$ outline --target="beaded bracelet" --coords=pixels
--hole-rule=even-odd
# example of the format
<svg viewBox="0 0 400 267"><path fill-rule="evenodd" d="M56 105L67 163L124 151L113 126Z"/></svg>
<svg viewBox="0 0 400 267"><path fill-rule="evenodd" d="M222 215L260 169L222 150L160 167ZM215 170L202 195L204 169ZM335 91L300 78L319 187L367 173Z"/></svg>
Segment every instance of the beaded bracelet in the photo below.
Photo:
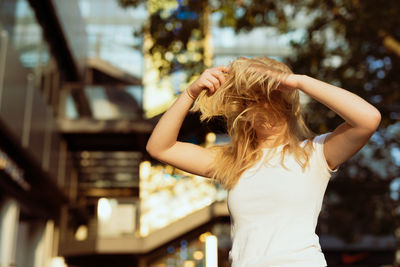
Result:
<svg viewBox="0 0 400 267"><path fill-rule="evenodd" d="M186 91L190 98L192 98L194 101L196 99L189 91L188 89L184 90Z"/></svg>

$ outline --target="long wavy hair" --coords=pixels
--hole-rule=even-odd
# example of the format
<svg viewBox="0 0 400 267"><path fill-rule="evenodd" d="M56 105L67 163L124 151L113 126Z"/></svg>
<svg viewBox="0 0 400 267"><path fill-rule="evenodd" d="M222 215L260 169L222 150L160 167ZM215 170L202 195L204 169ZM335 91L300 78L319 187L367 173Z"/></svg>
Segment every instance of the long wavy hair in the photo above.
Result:
<svg viewBox="0 0 400 267"><path fill-rule="evenodd" d="M227 127L227 131L231 141L230 143L213 145L210 149L216 149L216 157L210 169L210 176L212 180L217 180L228 190L232 189L245 170L251 167L263 157L264 153L260 141L257 137L256 130L261 125L264 129L271 130L277 128L284 132L276 141L269 153L266 162L277 152L277 146L283 144L281 152L281 162L284 167L284 158L286 154L293 153L296 160L302 167L303 172L309 163L309 156L312 149L311 142L307 142L304 146L300 145L302 141L311 139L315 136L305 124L300 109L299 93L298 89L286 89L280 84L280 80L287 77L292 71L287 65L267 57L260 57L250 58L240 57L229 64L230 71L226 75L226 80L212 95L205 89L200 94L189 111L192 112L201 111L200 120L208 122L213 117L223 117Z"/></svg>

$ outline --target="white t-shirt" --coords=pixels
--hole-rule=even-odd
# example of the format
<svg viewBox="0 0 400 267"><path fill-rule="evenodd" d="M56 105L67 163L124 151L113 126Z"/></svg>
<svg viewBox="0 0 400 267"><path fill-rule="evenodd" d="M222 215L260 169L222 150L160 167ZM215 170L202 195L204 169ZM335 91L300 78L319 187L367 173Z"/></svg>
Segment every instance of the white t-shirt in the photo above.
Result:
<svg viewBox="0 0 400 267"><path fill-rule="evenodd" d="M231 221L231 233L232 247L228 255L233 267L317 267L328 266L319 243L319 238L315 231L325 191L333 171L329 168L323 153L323 145L325 138L329 133L317 136L313 140L314 149L310 159L310 164L304 172L293 156L285 154L285 165L289 170L285 169L280 163L280 152L266 164L262 164L269 148L263 148L264 154L263 158L252 167L244 172L235 186L229 190L227 200ZM279 146L278 153L283 146Z"/></svg>

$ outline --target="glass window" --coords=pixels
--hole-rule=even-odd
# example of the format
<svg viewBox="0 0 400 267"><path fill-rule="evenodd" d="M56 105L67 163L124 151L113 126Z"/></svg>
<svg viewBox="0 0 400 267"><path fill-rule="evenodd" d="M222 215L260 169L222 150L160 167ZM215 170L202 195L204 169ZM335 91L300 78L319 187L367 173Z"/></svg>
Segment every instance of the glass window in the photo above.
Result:
<svg viewBox="0 0 400 267"><path fill-rule="evenodd" d="M25 67L34 68L39 65L46 65L50 58L49 50L48 46L43 37L42 29L36 20L35 14L33 10L30 6L27 0L19 0L15 1L7 0L3 0L1 3L0 14L1 22L10 34L10 38L15 49L17 49L20 54L20 60Z"/></svg>

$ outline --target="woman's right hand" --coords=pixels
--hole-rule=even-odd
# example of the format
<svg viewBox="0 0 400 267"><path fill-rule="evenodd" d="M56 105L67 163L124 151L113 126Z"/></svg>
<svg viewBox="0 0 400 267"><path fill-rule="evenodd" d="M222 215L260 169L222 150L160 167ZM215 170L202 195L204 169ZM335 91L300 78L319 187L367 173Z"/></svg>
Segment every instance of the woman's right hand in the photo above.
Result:
<svg viewBox="0 0 400 267"><path fill-rule="evenodd" d="M202 90L206 89L208 90L207 94L212 95L225 81L225 73L229 72L229 68L225 66L218 66L216 67L207 69L185 90L191 90L189 91L193 96L197 97L202 91Z"/></svg>

